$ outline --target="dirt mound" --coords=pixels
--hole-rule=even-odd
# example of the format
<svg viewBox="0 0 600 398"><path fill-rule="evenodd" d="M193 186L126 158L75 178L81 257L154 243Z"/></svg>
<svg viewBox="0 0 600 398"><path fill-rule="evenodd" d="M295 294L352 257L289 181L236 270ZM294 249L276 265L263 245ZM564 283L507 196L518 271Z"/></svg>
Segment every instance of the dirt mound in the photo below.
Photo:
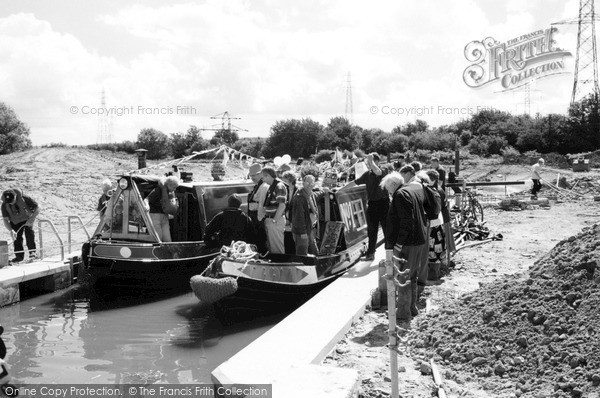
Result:
<svg viewBox="0 0 600 398"><path fill-rule="evenodd" d="M500 280L492 285L484 285L477 291L451 303L418 322L410 338L419 354L436 358L447 370L447 377L461 383L477 378L493 396L595 396L600 393L600 270L600 224L596 224L559 243L547 254L534 264L527 279L511 276ZM464 378L456 373L471 375Z"/></svg>

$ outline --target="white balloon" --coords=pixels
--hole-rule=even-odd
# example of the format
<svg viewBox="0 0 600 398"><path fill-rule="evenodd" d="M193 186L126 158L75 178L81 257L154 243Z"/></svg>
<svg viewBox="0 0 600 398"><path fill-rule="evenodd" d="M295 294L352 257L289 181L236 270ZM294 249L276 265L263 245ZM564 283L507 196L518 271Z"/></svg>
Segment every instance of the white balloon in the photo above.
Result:
<svg viewBox="0 0 600 398"><path fill-rule="evenodd" d="M278 156L276 156L273 160L274 165L277 167L281 166L283 164L282 159L282 157Z"/></svg>
<svg viewBox="0 0 600 398"><path fill-rule="evenodd" d="M290 155L286 154L282 156L282 163L284 164L288 164L291 162L291 158Z"/></svg>

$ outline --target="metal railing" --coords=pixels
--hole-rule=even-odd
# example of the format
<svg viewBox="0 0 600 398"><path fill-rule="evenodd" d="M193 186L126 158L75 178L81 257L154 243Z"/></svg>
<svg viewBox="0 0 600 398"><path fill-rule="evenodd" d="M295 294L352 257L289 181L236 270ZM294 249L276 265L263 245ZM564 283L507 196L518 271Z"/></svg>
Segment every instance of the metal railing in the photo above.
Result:
<svg viewBox="0 0 600 398"><path fill-rule="evenodd" d="M82 217L76 216L68 216L67 219L67 224L68 232L67 243L68 253L71 253L72 239L72 232L71 221L74 220L78 221L86 235L88 240L90 239L90 235L81 218ZM40 241L41 243L41 239L40 237Z"/></svg>
<svg viewBox="0 0 600 398"><path fill-rule="evenodd" d="M65 255L64 254L64 244L62 239L59 234L54 225L50 220L40 219L38 222L38 231L40 248L39 249L40 256L39 257L42 261L44 257L44 252L45 250L43 246L43 233L42 224L45 223L49 224L58 240L60 244L61 256L61 260L65 261L64 260Z"/></svg>

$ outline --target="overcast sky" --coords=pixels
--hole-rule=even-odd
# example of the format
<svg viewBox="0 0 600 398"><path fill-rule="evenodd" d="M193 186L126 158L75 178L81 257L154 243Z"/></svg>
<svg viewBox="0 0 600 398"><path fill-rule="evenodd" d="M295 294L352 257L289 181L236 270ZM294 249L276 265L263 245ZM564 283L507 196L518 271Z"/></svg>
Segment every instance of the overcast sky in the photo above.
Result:
<svg viewBox="0 0 600 398"><path fill-rule="evenodd" d="M275 121L290 118L311 118L325 124L333 116L345 115L347 74L351 73L353 122L365 128L380 128L386 131L416 119L419 108L429 110L420 117L433 126L454 123L479 107L490 107L517 113L525 112L523 91L500 92L498 83L473 90L463 82L463 72L470 64L463 53L467 43L491 36L501 42L548 27L552 23L577 16L578 0L482 0L405 0L364 2L341 0L287 2L270 0L256 1L157 1L3 0L0 9L0 101L9 104L30 127L34 145L60 141L71 144L89 144L97 141L101 92L106 91L106 107L125 114L112 117L113 141L134 140L141 128L152 127L167 133L185 132L190 125L208 128L222 120L209 118L227 111L238 118L231 123L248 131L239 136L267 136ZM531 91L531 113L565 113L570 102L576 46L576 25L564 25L555 36L556 44L574 55L566 59L567 73L538 80ZM390 114L393 108L404 109L401 116Z"/></svg>

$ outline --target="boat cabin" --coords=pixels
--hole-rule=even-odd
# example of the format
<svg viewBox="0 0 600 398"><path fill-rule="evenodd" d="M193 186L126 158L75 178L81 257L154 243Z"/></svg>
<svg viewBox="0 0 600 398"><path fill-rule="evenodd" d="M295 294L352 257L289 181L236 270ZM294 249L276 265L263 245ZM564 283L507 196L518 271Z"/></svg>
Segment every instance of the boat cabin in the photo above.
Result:
<svg viewBox="0 0 600 398"><path fill-rule="evenodd" d="M157 243L161 242L149 216L144 200L158 185L159 176L132 175L120 177L117 187L107 204L104 216L96 229L94 236L103 240ZM242 209L246 210L248 193L252 190L253 183L245 181L222 181L220 182L182 182L175 191L175 200L178 204L177 214L170 216L171 237L173 242L197 242L203 240L205 227L215 215L226 208L229 195L236 193L242 198ZM319 210L320 254L333 254L354 245L364 239L367 233L366 210L366 192L363 185L345 189L333 190L327 193L320 191L315 193Z"/></svg>
<svg viewBox="0 0 600 398"><path fill-rule="evenodd" d="M157 185L160 177L142 175L122 176L118 181L117 187L107 204L104 216L96 229L94 236L109 240L144 242L160 242L149 215L144 200ZM208 222L218 213L227 207L227 197L233 193L237 193L243 199L243 208L247 205L245 198L252 188L253 183L244 181L224 181L220 182L181 182L175 192L175 200L178 205L177 214L169 217L172 241L177 242L203 241L203 232Z"/></svg>

